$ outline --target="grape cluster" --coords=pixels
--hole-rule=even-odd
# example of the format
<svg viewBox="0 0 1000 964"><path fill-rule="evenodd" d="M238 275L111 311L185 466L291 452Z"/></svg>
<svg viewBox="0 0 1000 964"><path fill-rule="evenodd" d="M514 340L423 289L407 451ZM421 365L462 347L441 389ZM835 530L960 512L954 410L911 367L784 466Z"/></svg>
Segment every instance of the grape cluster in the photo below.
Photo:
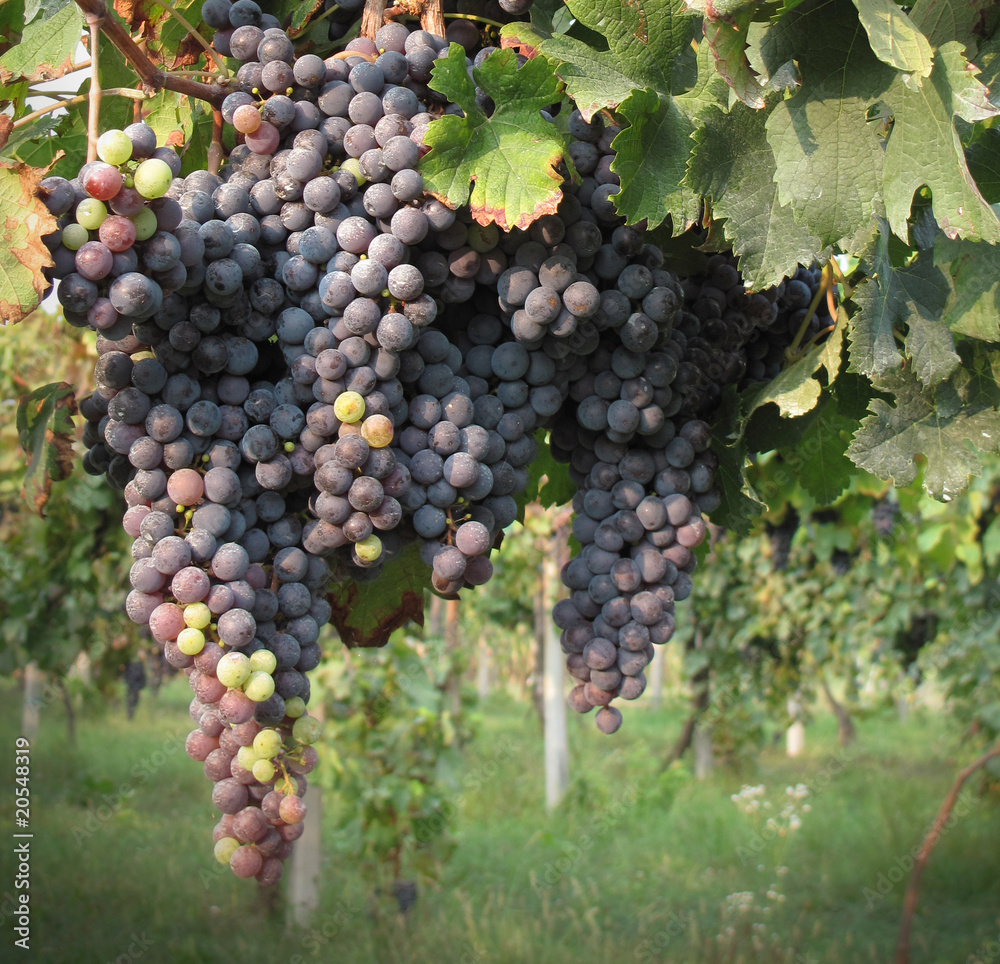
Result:
<svg viewBox="0 0 1000 964"><path fill-rule="evenodd" d="M798 278L781 292L747 296L730 256L708 258L705 277L679 280L640 226L626 226L615 210L612 141L619 128L574 112L567 121L579 183L567 179L558 210L507 234L425 195L419 164L428 127L440 113L458 110L428 88L431 68L448 41L392 22L331 58L297 54L287 34L252 0L207 0L201 12L219 52L242 63L220 113L237 141L220 173L198 170L181 177L179 158L142 123L101 136L99 156L73 179L47 178L41 194L60 224L48 241L67 321L98 331L94 394L83 399L85 467L126 492L125 529L134 540L127 615L148 627L170 663L188 674L194 695L188 751L214 783L216 856L239 876L274 884L301 823L319 723L308 715L309 673L320 661L319 631L332 615L324 594L331 582L371 580L414 541L439 594L451 596L491 578L490 553L516 515L542 431L578 486L574 531L583 550L562 572L572 596L555 607L580 712L599 706L598 727L612 733L622 720L611 700L639 696L653 648L674 633L674 602L690 594L693 556L718 497L706 415L724 386L760 374L745 361L762 334L790 327L783 310L799 310ZM494 52L460 19L448 30L479 63ZM333 26L361 5L341 2Z"/></svg>

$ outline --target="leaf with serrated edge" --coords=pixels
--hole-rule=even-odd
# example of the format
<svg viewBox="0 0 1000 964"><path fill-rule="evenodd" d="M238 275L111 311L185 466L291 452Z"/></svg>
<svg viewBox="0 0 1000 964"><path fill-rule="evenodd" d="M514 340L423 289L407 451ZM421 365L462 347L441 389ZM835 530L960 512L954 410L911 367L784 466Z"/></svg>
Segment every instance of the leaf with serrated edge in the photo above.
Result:
<svg viewBox="0 0 1000 964"><path fill-rule="evenodd" d="M753 10L745 9L723 19L704 21L704 36L715 60L718 72L739 99L750 108L760 109L765 106L762 86L753 72L746 54L746 43L747 31L753 15Z"/></svg>
<svg viewBox="0 0 1000 964"><path fill-rule="evenodd" d="M854 0L873 51L879 59L901 71L925 77L929 76L933 63L933 52L930 44L908 16L893 0Z"/></svg>
<svg viewBox="0 0 1000 964"><path fill-rule="evenodd" d="M446 115L431 123L424 138L430 150L419 163L426 191L455 208L468 202L473 218L480 224L496 223L501 229L524 228L541 215L554 213L562 197L562 177L557 168L564 155L565 140L556 126L540 117L540 111L558 99L559 85L547 60L536 57L517 69L516 54L511 50L497 52L475 71L475 84L466 72L464 48L452 43L448 56L435 62L430 86L459 104L467 116ZM488 118L475 102L476 83L493 99L497 106L493 115Z"/></svg>
<svg viewBox="0 0 1000 964"><path fill-rule="evenodd" d="M851 0L813 1L786 15L760 37L757 55L769 75L793 58L797 62L803 83L792 96L776 103L767 121L767 136L775 158L779 203L791 205L797 221L819 239L822 246L846 242L880 210L883 147L866 115L869 107L890 84L896 72L873 56Z"/></svg>
<svg viewBox="0 0 1000 964"><path fill-rule="evenodd" d="M695 192L712 200L713 217L725 219L722 230L739 258L739 267L745 283L755 290L762 290L777 284L795 271L798 265L812 263L821 247L819 240L795 221L791 208L778 204L774 160L765 132L766 115L736 103L728 114L719 108L712 108L701 116L703 126L693 135L695 143L689 160L686 182Z"/></svg>
<svg viewBox="0 0 1000 964"><path fill-rule="evenodd" d="M683 0L663 0L654 4L613 0L567 0L567 5L578 22L607 39L608 51L599 51L572 37L556 35L542 43L542 54L561 62L557 70L570 95L586 119L602 108L618 108L636 88L649 88L664 94L671 93L671 68L680 55L689 47L701 23L687 11Z"/></svg>
<svg viewBox="0 0 1000 964"><path fill-rule="evenodd" d="M943 320L953 332L988 342L1000 342L1000 249L994 246L973 242L951 240L939 233L934 249L934 262L952 278L952 291L943 313Z"/></svg>
<svg viewBox="0 0 1000 964"><path fill-rule="evenodd" d="M65 381L44 386L19 399L16 421L21 447L28 457L21 496L42 516L54 482L63 480L69 476L75 463L72 445L74 428L71 416L77 412L73 389Z"/></svg>
<svg viewBox="0 0 1000 964"><path fill-rule="evenodd" d="M951 290L950 280L936 264L930 252L921 252L907 265L897 268L891 264L888 248L889 233L882 221L883 229L876 244L871 267L871 276L855 289L853 300L860 309L853 317L850 335L850 371L866 375L878 386L879 381L902 366L904 360L895 342L894 327L912 324L916 332L907 347L909 353L917 352L918 375L925 384L934 385L948 377L958 363L952 339L942 318Z"/></svg>
<svg viewBox="0 0 1000 964"><path fill-rule="evenodd" d="M0 290L0 324L11 324L19 322L36 307L49 286L41 270L54 264L41 237L57 230L56 220L36 195L38 185L47 172L33 169L21 164L0 164Z"/></svg>
<svg viewBox="0 0 1000 964"><path fill-rule="evenodd" d="M973 48L979 39L979 30L989 8L996 6L996 0L916 0L909 13L910 19L925 36L933 47L940 47L950 41L956 41Z"/></svg>
<svg viewBox="0 0 1000 964"><path fill-rule="evenodd" d="M82 35L82 16L74 3L70 4L46 20L38 20L25 26L20 42L0 56L0 80L7 84L12 78L23 77L33 83L60 76L73 64L73 57Z"/></svg>
<svg viewBox="0 0 1000 964"><path fill-rule="evenodd" d="M671 97L648 89L634 91L621 106L620 113L630 121L615 138L611 146L616 153L610 169L620 177L620 192L612 197L620 214L631 224L646 219L651 227L659 225L670 215L673 235L680 234L696 221L700 212L700 196L686 185L685 174L692 147L691 136L701 121L701 115L719 103L729 92L715 69L707 45L703 44L697 55L697 82L687 93Z"/></svg>
<svg viewBox="0 0 1000 964"><path fill-rule="evenodd" d="M910 484L917 475L916 456L925 455L926 463L923 486L935 498L952 498L966 488L970 477L980 473L979 460L969 441L982 452L995 452L1000 446L1000 413L993 409L972 410L968 405L953 406L947 414L938 411L930 396L922 392L916 379L904 373L894 377L895 406L876 398L868 405L872 414L866 417L848 449L848 455L857 466L899 487Z"/></svg>
<svg viewBox="0 0 1000 964"><path fill-rule="evenodd" d="M971 85L978 83L966 69L967 63L958 44L950 43L938 49L933 72L919 89L913 89L898 78L883 97L893 111L894 122L886 147L884 165L884 187L886 215L893 230L900 238L907 238L907 224L915 192L925 185L931 189L933 212L938 223L948 236L995 242L1000 241L1000 221L970 178L962 144L955 126L955 115L971 111Z"/></svg>

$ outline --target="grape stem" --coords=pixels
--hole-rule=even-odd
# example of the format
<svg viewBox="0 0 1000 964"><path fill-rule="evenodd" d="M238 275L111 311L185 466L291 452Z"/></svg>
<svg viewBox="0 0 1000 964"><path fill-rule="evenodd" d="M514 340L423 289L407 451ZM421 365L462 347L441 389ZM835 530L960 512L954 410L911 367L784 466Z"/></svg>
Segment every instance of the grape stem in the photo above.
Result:
<svg viewBox="0 0 1000 964"><path fill-rule="evenodd" d="M66 108L88 101L88 95L84 94L61 100L34 111L17 120L12 124L12 129L22 128L38 118L62 108ZM102 91L102 96L123 96L137 101L148 99L149 95L141 91L128 88L111 88Z"/></svg>
<svg viewBox="0 0 1000 964"><path fill-rule="evenodd" d="M815 294L812 299L807 311L793 342L786 351L786 360L790 363L797 361L803 356L816 339L811 340L809 345L800 350L800 345L822 299L832 286L833 278L833 271L829 262L824 267L822 271L819 285Z"/></svg>
<svg viewBox="0 0 1000 964"><path fill-rule="evenodd" d="M100 106L102 93L100 84L99 61L100 30L103 18L93 14L88 14L86 18L90 34L91 72L91 83L88 94L87 163L97 160L97 140L99 136L100 120Z"/></svg>
<svg viewBox="0 0 1000 964"><path fill-rule="evenodd" d="M134 42L126 29L114 18L110 16L104 0L74 0L85 16L96 16L101 19L101 30L106 38L114 45L136 72L145 88L154 91L165 89L206 101L216 107L220 107L226 96L226 90L221 86L204 84L185 77L172 77L155 66L144 51Z"/></svg>
<svg viewBox="0 0 1000 964"><path fill-rule="evenodd" d="M165 0L152 0L155 4L162 8L167 14L177 20L188 32L191 37L202 46L206 53L206 56L216 64L219 73L223 76L228 78L230 74L223 60L207 41L181 13Z"/></svg>
<svg viewBox="0 0 1000 964"><path fill-rule="evenodd" d="M444 13L445 19L456 19L467 20L498 28L502 28L504 25L497 21L473 14L453 13Z"/></svg>

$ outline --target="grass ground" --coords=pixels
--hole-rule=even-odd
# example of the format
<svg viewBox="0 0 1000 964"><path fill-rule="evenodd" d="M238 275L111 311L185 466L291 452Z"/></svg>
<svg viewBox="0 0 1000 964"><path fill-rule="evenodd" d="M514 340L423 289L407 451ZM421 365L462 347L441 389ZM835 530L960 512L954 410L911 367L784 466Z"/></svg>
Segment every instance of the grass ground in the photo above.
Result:
<svg viewBox="0 0 1000 964"><path fill-rule="evenodd" d="M201 770L183 754L188 694L179 680L153 699L146 693L136 719L128 723L118 706L79 720L77 747L68 746L60 709L47 708L32 755L32 952L13 949L6 895L13 894L12 844L4 844L0 861L1 961L37 960L52 964L213 964L233 961L452 964L581 964L612 960L682 964L757 962L834 963L891 961L908 861L958 768L974 755L938 715L872 718L861 724L859 746L846 754L837 749L832 721L820 717L808 732L808 755L792 762L775 747L743 774L722 771L699 783L681 766L659 775L658 760L677 732L676 714L635 708L616 738L601 738L589 720L571 719L573 787L565 804L552 816L545 815L540 730L528 707L497 696L484 706L481 732L466 754L468 773L452 832L458 844L438 883L422 885L418 901L404 919L379 909L357 867L343 856L332 822L324 827L322 903L310 930L285 931L279 896L263 899L254 886L214 872L210 833L215 818ZM960 964L976 953L985 961L999 956L1000 900L1000 806L995 796L963 796L963 812L940 842L926 874L913 939L913 964ZM759 834L763 819L743 814L729 797L744 784L762 784L775 812L785 804L785 787L799 782L812 788L797 810L802 825L783 836ZM0 742L12 756L19 718L20 696L10 684L0 686ZM3 766L0 835L10 842L12 760Z"/></svg>

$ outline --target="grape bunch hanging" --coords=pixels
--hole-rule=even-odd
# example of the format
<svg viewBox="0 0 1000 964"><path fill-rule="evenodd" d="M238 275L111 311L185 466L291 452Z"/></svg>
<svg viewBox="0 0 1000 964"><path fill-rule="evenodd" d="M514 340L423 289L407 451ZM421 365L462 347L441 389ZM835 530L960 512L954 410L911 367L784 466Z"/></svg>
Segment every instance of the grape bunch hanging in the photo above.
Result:
<svg viewBox="0 0 1000 964"><path fill-rule="evenodd" d="M707 416L726 385L773 377L817 285L811 271L763 295L746 293L731 256L713 255L704 277L678 279L641 226L626 226L614 208L613 123L571 113L569 155L580 179L566 179L558 211L507 234L424 194L420 165L427 127L452 106L426 85L448 41L394 21L328 59L297 53L287 34L251 0L208 0L201 11L219 52L243 63L220 111L239 142L218 175L202 169L181 177L180 158L143 123L102 134L97 155L73 180L47 178L41 191L61 230L47 239L67 322L97 331L96 390L82 401L86 469L125 491L124 528L134 540L126 612L161 644L167 661L188 674L194 695L187 749L213 783L215 855L238 875L273 885L303 825L304 797L321 724L306 711L331 582L372 580L415 541L436 592L449 597L491 579L490 553L516 515L543 429L577 487L573 530L581 549L561 574L571 594L553 611L575 685L569 703L611 734L622 720L612 701L641 695L646 664L674 631L674 603L691 593L692 551L706 536L705 516L719 504ZM496 53L462 20L452 32L466 47L469 69Z"/></svg>

